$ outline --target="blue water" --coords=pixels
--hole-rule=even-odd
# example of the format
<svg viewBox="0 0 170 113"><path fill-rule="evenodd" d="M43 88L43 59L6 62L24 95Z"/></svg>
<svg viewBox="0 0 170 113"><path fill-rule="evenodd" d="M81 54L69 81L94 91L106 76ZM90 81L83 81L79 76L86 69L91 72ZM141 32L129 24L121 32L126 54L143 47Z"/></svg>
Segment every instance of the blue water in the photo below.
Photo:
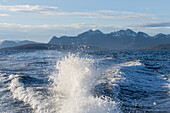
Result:
<svg viewBox="0 0 170 113"><path fill-rule="evenodd" d="M103 51L66 51L44 50L8 50L2 51L1 49L0 54L0 112L11 113L113 113L150 112L161 112L166 113L170 112L170 50L149 50Z"/></svg>

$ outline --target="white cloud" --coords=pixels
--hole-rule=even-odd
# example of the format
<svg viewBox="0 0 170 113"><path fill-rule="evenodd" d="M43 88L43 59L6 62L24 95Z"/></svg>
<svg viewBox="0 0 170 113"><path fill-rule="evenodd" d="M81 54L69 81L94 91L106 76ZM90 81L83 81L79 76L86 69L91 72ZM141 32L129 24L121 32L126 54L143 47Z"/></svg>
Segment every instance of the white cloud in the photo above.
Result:
<svg viewBox="0 0 170 113"><path fill-rule="evenodd" d="M96 15L96 12L68 12L56 10L59 8L57 7L48 6L32 5L16 5L6 6L0 5L0 10L4 11L17 12L33 13L38 13L46 15Z"/></svg>
<svg viewBox="0 0 170 113"><path fill-rule="evenodd" d="M80 18L96 19L110 19L117 20L121 19L124 20L122 19L128 20L126 19L137 20L135 19L144 20L155 20L155 18L144 16L128 15L126 16L118 15L120 16L110 16L102 15L98 15L97 16L93 16L79 17Z"/></svg>
<svg viewBox="0 0 170 113"><path fill-rule="evenodd" d="M126 26L110 25L101 25L91 24L81 23L66 25L39 25L35 26L29 25L13 24L5 23L0 23L0 40L4 40L8 39L13 40L23 40L27 39L28 40L32 40L42 42L48 42L54 35L58 37L66 35L67 36L75 36L90 29L98 29L105 33L116 31L122 29L126 29L128 28L136 31L136 32L140 31L148 33L150 35L155 35L159 33L164 33L169 34L170 27L166 27L162 28L158 27L146 27L144 30L143 27Z"/></svg>
<svg viewBox="0 0 170 113"><path fill-rule="evenodd" d="M59 8L57 7L44 6L34 5L35 6L31 5L20 5L6 6L0 5L0 10L8 11L15 12L30 12L37 13L41 13L49 11L53 11Z"/></svg>
<svg viewBox="0 0 170 113"><path fill-rule="evenodd" d="M96 11L99 12L101 14L100 17L100 18L107 19L139 19L143 20L147 19L150 20L148 19L152 20L159 19L154 16L156 15L144 13L131 12L125 11L120 11L106 10L98 10L100 11Z"/></svg>
<svg viewBox="0 0 170 113"><path fill-rule="evenodd" d="M13 24L5 23L0 23L0 28L14 28L29 29L35 29L39 28L40 29L48 29L59 28L66 27L78 29L84 27L92 27L93 25L83 23L77 24L63 25L46 25L48 24L44 25L39 25L35 26L29 25Z"/></svg>
<svg viewBox="0 0 170 113"><path fill-rule="evenodd" d="M145 20L143 19L151 20L158 19L152 14L141 13L133 12L123 11L105 10L91 11L76 11L78 12L70 11L64 11L58 10L58 7L47 6L33 5L18 5L8 6L0 5L0 10L14 12L18 12L33 13L37 13L45 15L55 15L64 16L68 15L77 16L77 18L81 18L98 19L138 19Z"/></svg>
<svg viewBox="0 0 170 113"><path fill-rule="evenodd" d="M95 25L91 24L81 23L66 25L39 25L35 26L29 25L13 24L5 23L0 23L0 40L4 40L8 39L13 40L22 40L26 39L31 40L44 42L48 42L51 38L52 37L55 35L58 37L65 35L69 36L73 36L78 35L78 34L86 31L90 29L98 29L104 32L109 32L114 31L118 29L120 29L114 25Z"/></svg>
<svg viewBox="0 0 170 113"><path fill-rule="evenodd" d="M106 10L99 10L98 12L104 13L117 14L124 14L133 15L146 16L154 16L151 14L142 13L132 12L124 11L120 11Z"/></svg>
<svg viewBox="0 0 170 113"><path fill-rule="evenodd" d="M8 14L0 14L0 17L11 16Z"/></svg>

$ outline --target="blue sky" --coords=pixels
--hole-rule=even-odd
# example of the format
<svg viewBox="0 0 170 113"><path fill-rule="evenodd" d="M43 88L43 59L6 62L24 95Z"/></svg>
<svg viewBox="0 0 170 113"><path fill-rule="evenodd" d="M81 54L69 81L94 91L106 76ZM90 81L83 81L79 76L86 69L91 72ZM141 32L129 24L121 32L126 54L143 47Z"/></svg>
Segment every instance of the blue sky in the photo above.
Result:
<svg viewBox="0 0 170 113"><path fill-rule="evenodd" d="M150 35L156 35L157 33L161 33L170 34L170 13L169 15L170 7L169 8L170 0L140 0L142 1L136 0L0 0L0 41L7 40L32 40L42 42L48 42L52 36L75 35L90 29L98 29L106 33L116 31L122 29L131 29L137 32L140 31L146 32Z"/></svg>

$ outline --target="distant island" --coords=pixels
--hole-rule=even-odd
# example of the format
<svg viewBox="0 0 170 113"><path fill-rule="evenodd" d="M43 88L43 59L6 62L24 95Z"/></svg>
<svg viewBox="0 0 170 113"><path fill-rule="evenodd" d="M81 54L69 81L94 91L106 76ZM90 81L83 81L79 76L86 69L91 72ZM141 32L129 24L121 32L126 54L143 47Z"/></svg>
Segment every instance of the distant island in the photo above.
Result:
<svg viewBox="0 0 170 113"><path fill-rule="evenodd" d="M30 41L26 40L22 41L12 41L7 40L3 41L0 45L0 49L1 48L13 47L20 46L30 44L38 44L38 42Z"/></svg>
<svg viewBox="0 0 170 113"><path fill-rule="evenodd" d="M163 50L168 49L170 49L170 43L166 44L164 44L151 47L143 48L144 49L155 49L160 50L165 49Z"/></svg>
<svg viewBox="0 0 170 113"><path fill-rule="evenodd" d="M27 41L21 41L17 42L11 41L3 41L0 46L1 49L55 49L59 50L72 49L78 49L82 48L87 49L170 49L169 44L170 46L170 35L161 34L161 33L154 36L150 36L147 34L143 32L137 32L137 33L129 29L125 30L122 30L105 34L99 30L90 30L82 33L76 36L62 36L58 38L59 37L53 36L52 38L48 43L44 43L44 44L36 42L25 40Z"/></svg>
<svg viewBox="0 0 170 113"><path fill-rule="evenodd" d="M46 44L39 43L37 44L28 44L19 46L11 47L1 48L1 50L70 50L75 49L73 50L77 49L75 50L84 49L82 50L87 49L99 49L99 48L91 46L82 46L68 45L64 45L60 46L62 45L58 45Z"/></svg>

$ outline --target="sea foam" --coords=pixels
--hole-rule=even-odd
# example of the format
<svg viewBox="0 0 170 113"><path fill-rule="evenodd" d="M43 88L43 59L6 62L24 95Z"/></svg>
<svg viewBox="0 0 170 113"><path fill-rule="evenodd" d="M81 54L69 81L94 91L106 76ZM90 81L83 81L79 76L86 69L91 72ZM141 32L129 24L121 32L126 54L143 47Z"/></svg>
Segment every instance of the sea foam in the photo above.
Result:
<svg viewBox="0 0 170 113"><path fill-rule="evenodd" d="M94 95L94 89L98 82L97 82L102 75L102 73L101 69L97 68L94 60L90 58L86 57L81 57L78 55L73 54L69 54L58 61L55 67L56 71L52 73L49 77L50 84L46 88L49 90L48 95L44 96L42 92L41 91L37 91L38 87L31 87L25 86L25 84L21 81L19 80L21 79L23 75L10 75L9 78L12 81L9 85L9 89L12 93L14 98L24 102L28 104L38 113L47 113L45 112L52 113L56 112L59 113L116 113L120 113L121 112L116 101L109 101L109 100L95 96ZM44 87L39 87L42 88Z"/></svg>
<svg viewBox="0 0 170 113"><path fill-rule="evenodd" d="M13 98L17 99L24 102L25 103L30 105L35 111L35 112L40 113L51 112L54 110L52 109L48 109L51 107L52 101L49 101L51 100L47 98L42 94L43 93L39 91L35 91L42 88L40 87L35 87L37 88L31 87L27 87L23 84L25 83L20 82L20 78L24 75L10 75L9 78L12 79L10 85L9 83L9 88L10 90L13 94Z"/></svg>
<svg viewBox="0 0 170 113"><path fill-rule="evenodd" d="M70 54L58 62L56 66L57 72L51 75L51 79L53 80L53 84L55 91L59 93L61 95L56 95L55 99L59 101L55 103L60 103L60 110L57 112L64 113L107 113L120 112L116 103L117 102L104 100L100 98L96 98L93 96L92 91L97 82L98 79L102 72L95 68L94 64L94 60L86 57L83 58L78 55Z"/></svg>

